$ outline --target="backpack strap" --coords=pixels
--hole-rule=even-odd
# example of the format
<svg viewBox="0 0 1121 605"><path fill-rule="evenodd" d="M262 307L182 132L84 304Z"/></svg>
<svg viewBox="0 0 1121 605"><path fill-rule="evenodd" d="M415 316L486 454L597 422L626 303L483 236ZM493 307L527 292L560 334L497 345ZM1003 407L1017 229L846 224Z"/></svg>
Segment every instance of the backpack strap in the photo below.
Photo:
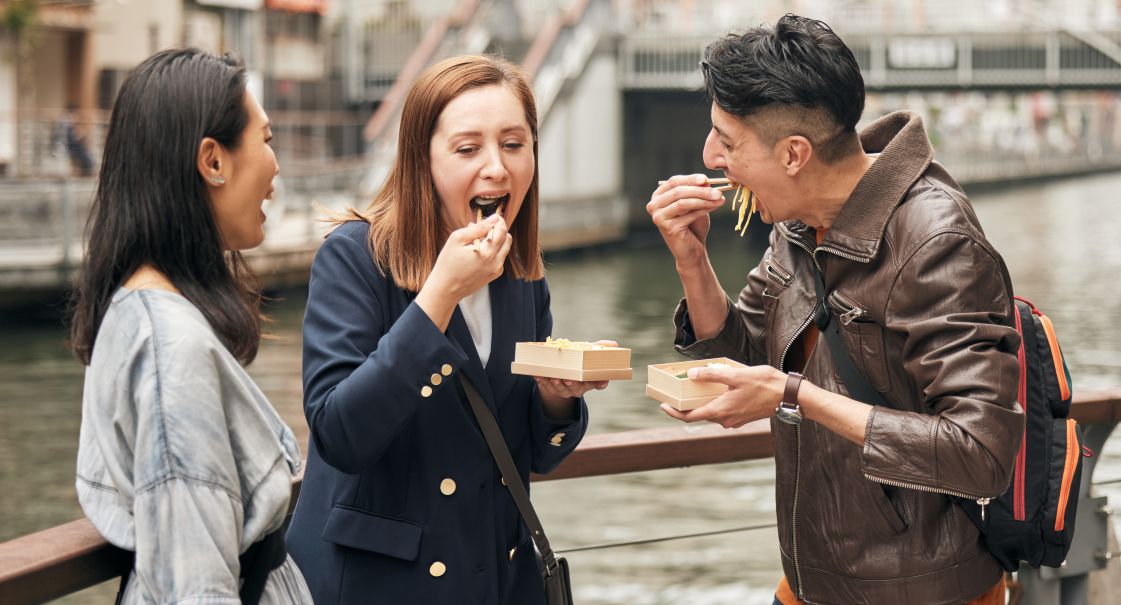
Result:
<svg viewBox="0 0 1121 605"><path fill-rule="evenodd" d="M839 322L831 321L832 315L826 302L827 295L820 270L815 261L814 266L814 280L817 300L814 315L815 324L828 344L834 365L852 398L867 404L888 407L892 407L881 393L872 387L855 365L841 338Z"/></svg>

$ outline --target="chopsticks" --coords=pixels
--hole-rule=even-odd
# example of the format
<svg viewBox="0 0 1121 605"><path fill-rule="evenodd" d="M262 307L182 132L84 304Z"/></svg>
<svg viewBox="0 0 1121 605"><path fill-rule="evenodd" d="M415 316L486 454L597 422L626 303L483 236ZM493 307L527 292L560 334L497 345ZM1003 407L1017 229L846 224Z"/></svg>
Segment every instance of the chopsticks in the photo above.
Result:
<svg viewBox="0 0 1121 605"><path fill-rule="evenodd" d="M476 239L471 243L475 252L480 252L481 239ZM484 219L481 207L476 209L476 222L482 222ZM491 241L493 232L493 226L491 230L486 236L485 241ZM498 216L502 217L502 211L500 207L494 211Z"/></svg>
<svg viewBox="0 0 1121 605"><path fill-rule="evenodd" d="M727 191L739 188L739 184L727 178L709 178L706 184L707 184L714 189L721 191ZM657 183L662 185L669 181L662 180Z"/></svg>

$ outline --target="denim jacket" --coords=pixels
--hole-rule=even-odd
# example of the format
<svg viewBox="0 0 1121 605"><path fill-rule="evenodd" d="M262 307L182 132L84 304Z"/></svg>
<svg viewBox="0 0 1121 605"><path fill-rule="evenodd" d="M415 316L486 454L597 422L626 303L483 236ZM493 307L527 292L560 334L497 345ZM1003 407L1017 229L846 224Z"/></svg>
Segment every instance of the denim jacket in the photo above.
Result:
<svg viewBox="0 0 1121 605"><path fill-rule="evenodd" d="M88 518L109 543L136 553L135 568L124 595L124 603L239 603L239 553L283 524L291 494L291 479L300 469L300 451L292 433L242 367L219 340L202 314L186 299L169 291L119 289L102 322L85 379L76 484L78 499ZM289 559L270 575L261 603L311 603L311 597L296 565Z"/></svg>

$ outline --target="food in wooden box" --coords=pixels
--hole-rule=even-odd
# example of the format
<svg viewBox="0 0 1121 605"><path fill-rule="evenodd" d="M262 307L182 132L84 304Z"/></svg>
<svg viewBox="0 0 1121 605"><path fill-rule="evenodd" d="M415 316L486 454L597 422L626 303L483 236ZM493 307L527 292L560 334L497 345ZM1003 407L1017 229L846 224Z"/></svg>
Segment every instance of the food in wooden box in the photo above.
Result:
<svg viewBox="0 0 1121 605"><path fill-rule="evenodd" d="M628 379L632 378L632 370L630 366L630 349L603 345L582 341L571 341L567 339L554 339L550 337L544 342L516 342L515 358L511 366L512 373L526 375L582 381L594 381Z"/></svg>
<svg viewBox="0 0 1121 605"><path fill-rule="evenodd" d="M646 388L647 396L670 405L676 409L683 411L696 408L726 392L727 386L720 383L694 381L688 378L688 370L697 367L728 368L742 368L746 366L728 358L707 359L656 364L648 366L648 382Z"/></svg>

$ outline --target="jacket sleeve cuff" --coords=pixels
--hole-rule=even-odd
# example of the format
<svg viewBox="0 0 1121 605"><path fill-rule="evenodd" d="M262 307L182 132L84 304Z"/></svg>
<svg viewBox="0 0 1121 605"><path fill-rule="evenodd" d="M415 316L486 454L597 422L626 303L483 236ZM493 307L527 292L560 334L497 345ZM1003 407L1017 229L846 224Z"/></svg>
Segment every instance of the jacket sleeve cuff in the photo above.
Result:
<svg viewBox="0 0 1121 605"><path fill-rule="evenodd" d="M937 418L880 407L873 406L867 422L865 440L862 453L862 465L864 473L874 480L887 480L931 487L938 486L935 456L905 456L906 452L935 452Z"/></svg>
<svg viewBox="0 0 1121 605"><path fill-rule="evenodd" d="M576 417L571 420L554 420L546 415L543 403L535 385L531 407L531 424L534 447L533 471L540 474L546 474L556 468L577 446L586 432L588 423L588 412L586 399L582 396L575 405Z"/></svg>
<svg viewBox="0 0 1121 605"><path fill-rule="evenodd" d="M727 313L723 327L716 335L709 339L697 340L688 312L687 300L682 297L675 311L673 319L675 327L674 349L691 359L699 359L719 357L739 358L743 356L743 344L746 340L742 332L742 325L735 316L735 306L729 298L727 302Z"/></svg>
<svg viewBox="0 0 1121 605"><path fill-rule="evenodd" d="M414 301L406 308L389 333L382 337L377 350L370 355L373 365L365 364L353 374L370 380L355 383L367 395L385 389L386 385L397 381L392 378L395 373L398 377L398 388L404 387L404 392L395 394L414 401L426 397L453 384L449 379L466 363L467 356L441 331ZM365 399L361 394L356 399Z"/></svg>

